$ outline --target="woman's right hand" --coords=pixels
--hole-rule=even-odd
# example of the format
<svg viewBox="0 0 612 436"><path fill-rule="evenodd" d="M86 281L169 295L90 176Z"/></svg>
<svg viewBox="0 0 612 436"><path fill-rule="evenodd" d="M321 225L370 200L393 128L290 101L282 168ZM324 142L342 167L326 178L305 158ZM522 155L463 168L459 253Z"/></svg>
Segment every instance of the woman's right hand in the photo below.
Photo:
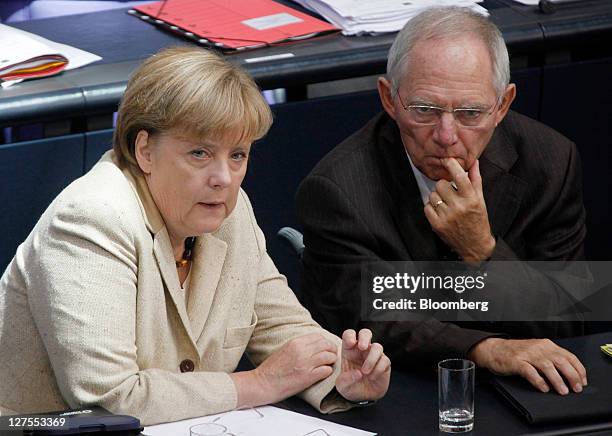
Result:
<svg viewBox="0 0 612 436"><path fill-rule="evenodd" d="M255 370L230 374L238 390L238 407L253 407L264 404L274 403L301 392L315 383L333 374L333 365L337 360L337 345L325 338L322 334L313 333L290 340L263 362Z"/></svg>

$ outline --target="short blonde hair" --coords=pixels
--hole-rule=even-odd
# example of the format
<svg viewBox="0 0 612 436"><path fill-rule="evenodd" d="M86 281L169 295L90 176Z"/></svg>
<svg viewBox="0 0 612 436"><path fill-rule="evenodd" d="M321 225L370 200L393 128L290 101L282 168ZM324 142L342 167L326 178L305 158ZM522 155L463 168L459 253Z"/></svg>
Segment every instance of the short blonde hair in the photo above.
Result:
<svg viewBox="0 0 612 436"><path fill-rule="evenodd" d="M152 135L173 130L192 138L220 138L231 132L237 143L251 142L265 136L272 123L272 114L259 89L247 72L211 51L195 47L176 47L162 50L145 61L130 79L120 105L113 140L113 148L121 164L140 172L135 156L135 139L141 129Z"/></svg>

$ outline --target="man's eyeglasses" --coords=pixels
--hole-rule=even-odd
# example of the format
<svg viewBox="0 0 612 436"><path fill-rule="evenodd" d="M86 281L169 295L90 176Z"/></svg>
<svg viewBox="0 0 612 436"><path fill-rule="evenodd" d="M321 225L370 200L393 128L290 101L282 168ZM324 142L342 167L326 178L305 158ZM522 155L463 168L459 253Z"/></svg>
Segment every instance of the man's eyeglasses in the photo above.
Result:
<svg viewBox="0 0 612 436"><path fill-rule="evenodd" d="M493 113L501 98L498 98L496 102L488 109L480 108L458 108L448 109L426 104L417 103L406 105L400 95L398 89L397 95L403 107L409 115L411 121L416 124L426 126L437 125L440 121L443 113L451 113L456 121L463 127L470 128L476 128L482 126L488 117Z"/></svg>

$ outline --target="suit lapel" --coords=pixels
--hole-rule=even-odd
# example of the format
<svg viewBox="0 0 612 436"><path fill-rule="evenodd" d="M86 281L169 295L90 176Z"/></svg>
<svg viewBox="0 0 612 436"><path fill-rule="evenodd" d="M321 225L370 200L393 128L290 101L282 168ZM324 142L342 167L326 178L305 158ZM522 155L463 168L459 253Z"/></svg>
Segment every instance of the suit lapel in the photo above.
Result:
<svg viewBox="0 0 612 436"><path fill-rule="evenodd" d="M191 325L194 339L197 341L201 335L210 312L221 275L227 250L227 243L209 234L206 234L197 238L196 246L194 248L194 263L192 267L189 289L190 289L187 311Z"/></svg>
<svg viewBox="0 0 612 436"><path fill-rule="evenodd" d="M480 159L480 166L483 183L483 192L487 208L492 233L496 236L504 236L516 216L527 187L527 183L509 172L518 157L515 149L502 124L496 131Z"/></svg>
<svg viewBox="0 0 612 436"><path fill-rule="evenodd" d="M395 122L385 115L386 121L381 127L381 133L378 146L384 170L383 174L387 175L387 188L392 202L393 220L412 259L421 260L429 260L436 259L436 249L435 236L424 214L422 201L416 180L412 171Z"/></svg>
<svg viewBox="0 0 612 436"><path fill-rule="evenodd" d="M154 236L153 247L154 254L163 280L181 320L194 346L197 344L191 328L187 311L185 305L185 298L179 282L172 248L166 227L162 227Z"/></svg>

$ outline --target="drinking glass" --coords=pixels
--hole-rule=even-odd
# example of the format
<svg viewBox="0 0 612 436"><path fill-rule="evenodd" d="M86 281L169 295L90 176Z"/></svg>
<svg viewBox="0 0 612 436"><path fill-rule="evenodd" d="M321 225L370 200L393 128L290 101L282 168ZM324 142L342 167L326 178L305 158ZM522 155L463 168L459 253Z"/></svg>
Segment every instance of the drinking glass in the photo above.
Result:
<svg viewBox="0 0 612 436"><path fill-rule="evenodd" d="M438 389L439 411L439 430L445 432L455 433L472 431L474 423L474 394L475 366L472 361L464 359L447 359L438 363Z"/></svg>
<svg viewBox="0 0 612 436"><path fill-rule="evenodd" d="M228 429L224 426L220 424L212 423L202 423L190 427L190 436L213 436L228 435Z"/></svg>

